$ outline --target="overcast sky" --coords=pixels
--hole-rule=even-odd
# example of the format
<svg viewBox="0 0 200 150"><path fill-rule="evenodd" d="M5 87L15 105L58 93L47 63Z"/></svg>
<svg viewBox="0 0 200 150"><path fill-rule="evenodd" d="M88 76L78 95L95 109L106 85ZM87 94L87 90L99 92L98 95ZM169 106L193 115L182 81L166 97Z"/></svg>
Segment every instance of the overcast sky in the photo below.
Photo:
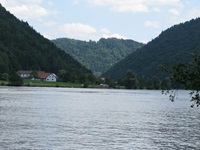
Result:
<svg viewBox="0 0 200 150"><path fill-rule="evenodd" d="M150 41L156 37L163 31L176 24L194 19L200 16L200 0L0 0L0 3L8 10L21 20L28 22L30 26L49 39L54 39L64 37L82 40L98 40L102 37L106 38L110 37L114 37L128 39L133 39L133 40L146 43L146 42Z"/></svg>

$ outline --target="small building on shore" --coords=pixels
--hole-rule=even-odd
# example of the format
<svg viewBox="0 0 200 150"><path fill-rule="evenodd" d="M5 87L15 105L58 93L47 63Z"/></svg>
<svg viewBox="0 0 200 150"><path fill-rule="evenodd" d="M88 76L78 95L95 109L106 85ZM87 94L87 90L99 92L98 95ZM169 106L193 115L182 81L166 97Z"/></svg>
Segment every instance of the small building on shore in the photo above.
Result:
<svg viewBox="0 0 200 150"><path fill-rule="evenodd" d="M34 72L30 70L31 71L24 70L21 70L17 71L17 73L20 77L24 79L39 80L43 81L56 82L58 77L53 73L49 73L44 71L36 71L34 74Z"/></svg>
<svg viewBox="0 0 200 150"><path fill-rule="evenodd" d="M57 80L57 76L53 73L47 73L43 71L38 71L37 74L38 72L38 77L43 81L47 81L56 82Z"/></svg>
<svg viewBox="0 0 200 150"><path fill-rule="evenodd" d="M31 70L20 70L18 71L17 72L17 73L20 77L24 79L28 79L31 78L32 72Z"/></svg>

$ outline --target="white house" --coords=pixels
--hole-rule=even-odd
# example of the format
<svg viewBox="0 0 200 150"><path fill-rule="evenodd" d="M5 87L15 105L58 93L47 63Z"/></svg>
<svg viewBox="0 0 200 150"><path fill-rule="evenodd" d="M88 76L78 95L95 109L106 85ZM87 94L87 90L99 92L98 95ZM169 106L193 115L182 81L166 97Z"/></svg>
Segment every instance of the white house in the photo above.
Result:
<svg viewBox="0 0 200 150"><path fill-rule="evenodd" d="M37 71L38 78L43 81L45 81L56 82L57 80L57 76L53 73L47 73L43 71ZM20 71L17 72L17 73L20 77L24 79L28 79L32 78L32 75L33 71L20 70ZM34 78L33 79L34 81Z"/></svg>
<svg viewBox="0 0 200 150"><path fill-rule="evenodd" d="M30 78L32 73L31 69L30 71L24 70L20 70L16 73L22 78Z"/></svg>
<svg viewBox="0 0 200 150"><path fill-rule="evenodd" d="M43 71L38 71L37 74L38 72L38 76L42 81L46 81L55 82L57 81L57 76L53 73L47 73Z"/></svg>

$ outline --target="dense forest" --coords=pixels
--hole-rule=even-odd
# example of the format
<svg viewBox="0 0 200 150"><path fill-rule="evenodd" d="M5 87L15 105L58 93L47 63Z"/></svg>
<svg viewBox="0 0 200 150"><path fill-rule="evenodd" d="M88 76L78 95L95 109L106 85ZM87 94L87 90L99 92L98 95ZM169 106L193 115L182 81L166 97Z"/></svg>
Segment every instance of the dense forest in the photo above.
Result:
<svg viewBox="0 0 200 150"><path fill-rule="evenodd" d="M112 38L105 39L103 38L96 42L94 41L89 41L89 42L71 39L65 38L61 38L59 39L53 40L53 43L58 47L65 51L65 52L69 54L75 59L92 71L95 75L100 75L111 67L116 63L123 59L124 58L132 52L137 50L137 49L142 47L144 44L136 42L132 40L127 40Z"/></svg>
<svg viewBox="0 0 200 150"><path fill-rule="evenodd" d="M126 75L128 69L130 70L139 76L147 79L156 76L160 78L163 78L167 75L161 72L159 66L165 64L172 65L178 63L189 61L192 58L191 53L196 53L200 51L200 18L176 25L164 31L156 38L143 47L139 50L134 52L129 55L124 59L115 65L102 76L106 77L110 77L116 80L121 78Z"/></svg>
<svg viewBox="0 0 200 150"><path fill-rule="evenodd" d="M21 21L14 16L10 13L0 4L0 79L2 74L7 73L11 71L16 71L21 69L28 70L40 70L57 73L61 70L63 70L70 75L74 77L83 74L91 74L91 71L90 71L84 67L77 61L63 51L58 48L50 41L38 33L26 22Z"/></svg>

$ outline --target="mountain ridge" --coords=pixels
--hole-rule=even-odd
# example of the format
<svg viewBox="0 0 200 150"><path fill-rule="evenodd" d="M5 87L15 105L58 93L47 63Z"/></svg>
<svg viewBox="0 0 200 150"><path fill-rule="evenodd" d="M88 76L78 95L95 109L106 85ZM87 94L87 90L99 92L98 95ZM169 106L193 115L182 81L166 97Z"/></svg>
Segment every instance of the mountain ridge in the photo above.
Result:
<svg viewBox="0 0 200 150"><path fill-rule="evenodd" d="M87 42L85 41L78 40L66 38L59 38L51 41L58 47L63 50L89 69L93 71L94 74L99 75L103 72L104 72L116 63L132 52L135 51L144 45L144 44L132 40L128 40L113 38L107 38L109 39L102 38L98 41L91 41L91 40Z"/></svg>
<svg viewBox="0 0 200 150"><path fill-rule="evenodd" d="M126 74L127 70L131 70L135 73L142 77L146 78L150 78L154 76L157 76L161 78L165 77L166 75L160 71L159 66L166 63L173 64L187 61L192 57L189 55L195 51L200 51L200 18L196 18L198 19L193 19L184 23L182 23L173 26L164 31L157 37L148 43L143 47L137 51L132 53L121 61L116 64L109 70L102 75L102 76L106 77L110 77L116 80L121 78Z"/></svg>

